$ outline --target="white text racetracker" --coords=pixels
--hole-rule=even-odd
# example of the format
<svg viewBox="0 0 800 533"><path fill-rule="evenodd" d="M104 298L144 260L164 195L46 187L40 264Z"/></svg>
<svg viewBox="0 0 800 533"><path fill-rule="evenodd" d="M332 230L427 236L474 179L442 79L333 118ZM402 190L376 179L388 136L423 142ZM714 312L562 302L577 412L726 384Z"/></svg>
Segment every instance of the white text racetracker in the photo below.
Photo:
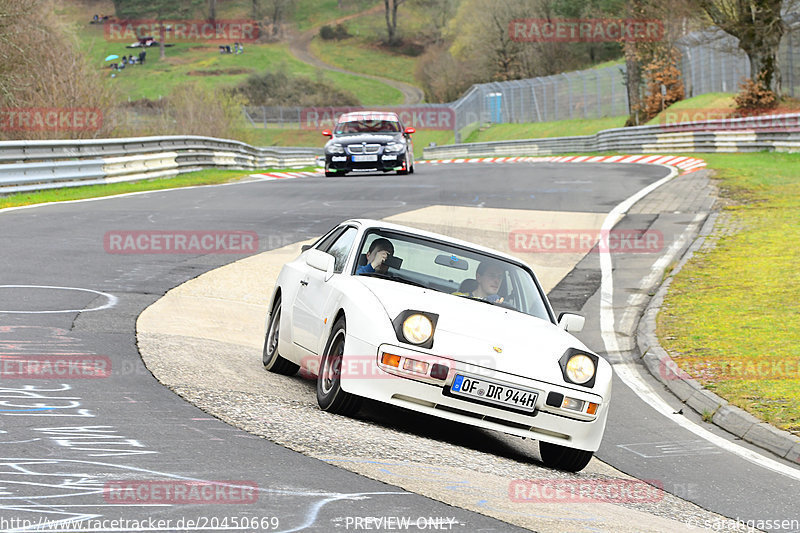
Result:
<svg viewBox="0 0 800 533"><path fill-rule="evenodd" d="M534 391L523 389L468 376L457 374L451 387L451 393L503 405L509 406L528 411L534 411L538 393Z"/></svg>

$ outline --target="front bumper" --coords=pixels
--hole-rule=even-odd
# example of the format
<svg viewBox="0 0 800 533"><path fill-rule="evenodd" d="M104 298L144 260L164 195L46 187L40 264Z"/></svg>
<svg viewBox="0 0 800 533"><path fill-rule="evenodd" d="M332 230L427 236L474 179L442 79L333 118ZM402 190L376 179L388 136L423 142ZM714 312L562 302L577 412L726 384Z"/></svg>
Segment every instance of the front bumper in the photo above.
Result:
<svg viewBox="0 0 800 533"><path fill-rule="evenodd" d="M381 153L373 154L369 154L375 156L376 161L354 161L354 155L346 154L325 154L325 169L329 171L334 170L342 170L346 171L359 170L368 170L372 169L381 171L386 170L395 170L403 167L406 159L406 152L385 153Z"/></svg>
<svg viewBox="0 0 800 533"><path fill-rule="evenodd" d="M342 371L341 386L347 392L442 418L523 437L531 438L582 450L595 451L599 448L606 425L610 395L610 384L600 384L593 391L576 391L574 387L557 385L450 360L450 370L445 381L437 383L430 379L417 380L411 377L401 377L380 369L377 362L382 349L403 355L426 357L430 360L431 355L391 345L376 346L349 335L347 335L345 361L349 354L374 354L371 358L374 368L356 375ZM524 413L462 399L448 393L456 372L465 373L539 392L534 413ZM595 415L576 413L546 405L546 400L551 392L600 404ZM351 356L363 360L364 356Z"/></svg>

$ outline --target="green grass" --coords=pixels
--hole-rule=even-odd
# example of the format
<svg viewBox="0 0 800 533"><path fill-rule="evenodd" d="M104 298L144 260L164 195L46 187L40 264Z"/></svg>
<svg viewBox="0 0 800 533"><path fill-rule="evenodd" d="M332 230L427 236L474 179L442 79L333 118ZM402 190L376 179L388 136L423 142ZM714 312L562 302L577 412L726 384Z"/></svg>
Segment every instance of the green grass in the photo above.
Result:
<svg viewBox="0 0 800 533"><path fill-rule="evenodd" d="M245 178L254 173L260 172L281 171L286 169L244 170L230 170L208 169L182 174L175 177L140 181L78 187L10 194L6 196L0 196L0 209L5 208L43 203L102 197L134 192L193 186L225 183ZM302 169L291 170L313 170L317 167L307 167Z"/></svg>
<svg viewBox="0 0 800 533"><path fill-rule="evenodd" d="M756 154L703 154L710 168L716 169L724 195L732 205L723 210L722 219L732 231L721 229L715 246L701 249L674 279L658 318L658 332L662 342L683 369L694 376L707 387L734 404L779 427L800 434L800 345L796 342L800 324L800 247L800 184L797 180L800 154L760 153Z"/></svg>
<svg viewBox="0 0 800 533"><path fill-rule="evenodd" d="M338 9L338 0L297 0L295 3L292 19L299 29L303 30L330 22L344 16L366 10L381 3L374 0L342 0L342 9Z"/></svg>
<svg viewBox="0 0 800 533"><path fill-rule="evenodd" d="M149 48L145 64L128 67L120 72L111 73L103 59L111 54L122 55L138 54L139 50L125 48L126 43L108 42L104 37L102 26L79 23L80 47L98 69L106 69L108 83L115 85L125 100L136 100L144 98L155 100L168 96L175 86L189 82L196 82L205 87L232 87L242 82L252 73L274 70L285 64L288 74L314 78L321 76L330 80L338 87L352 93L365 105L391 105L403 102L402 92L381 82L341 73L323 72L294 58L285 44L245 44L245 52L241 54L219 54L217 44L192 43L177 43L172 47L166 48L166 57L161 61L159 48Z"/></svg>
<svg viewBox="0 0 800 533"><path fill-rule="evenodd" d="M383 77L413 84L415 83L414 72L416 65L415 58L386 51L357 38L350 38L339 41L324 41L318 35L311 43L310 48L313 53L328 63L350 71Z"/></svg>
<svg viewBox="0 0 800 533"><path fill-rule="evenodd" d="M623 57L619 59L614 59L605 61L591 66L590 69L602 69L610 67L621 67L625 66L625 61Z"/></svg>
<svg viewBox="0 0 800 533"><path fill-rule="evenodd" d="M486 128L473 131L467 138L465 142L483 142L516 139L527 139L564 136L591 135L605 129L622 127L627 117L611 117L596 119L577 119L561 121L517 124L496 124Z"/></svg>
<svg viewBox="0 0 800 533"><path fill-rule="evenodd" d="M646 124L672 123L723 118L735 110L734 94L726 93L709 93L674 103Z"/></svg>

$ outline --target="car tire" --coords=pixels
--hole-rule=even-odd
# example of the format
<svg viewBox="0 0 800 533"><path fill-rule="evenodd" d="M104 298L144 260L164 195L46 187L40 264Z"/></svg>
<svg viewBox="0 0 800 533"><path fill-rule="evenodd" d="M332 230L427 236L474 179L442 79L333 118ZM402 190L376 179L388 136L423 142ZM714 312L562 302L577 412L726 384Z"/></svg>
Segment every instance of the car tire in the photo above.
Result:
<svg viewBox="0 0 800 533"><path fill-rule="evenodd" d="M410 168L408 156L406 155L405 161L404 164L404 169L397 170L397 175L405 175L409 174L409 170Z"/></svg>
<svg viewBox="0 0 800 533"><path fill-rule="evenodd" d="M334 177L338 175L338 172L336 171L332 171L326 170L325 172L325 176L328 177Z"/></svg>
<svg viewBox="0 0 800 533"><path fill-rule="evenodd" d="M339 318L333 326L321 358L319 372L317 378L316 394L318 403L321 409L328 412L344 415L351 415L358 411L362 402L362 398L346 392L341 387L341 367L344 351L346 324L344 318Z"/></svg>
<svg viewBox="0 0 800 533"><path fill-rule="evenodd" d="M262 352L262 363L267 370L276 373L286 375L293 375L300 369L298 365L282 357L278 352L278 344L280 329L281 301L278 297L273 306Z"/></svg>
<svg viewBox="0 0 800 533"><path fill-rule="evenodd" d="M571 448L556 444L540 441L539 445L542 461L546 466L557 469L572 472L578 472L587 466L593 455L593 452Z"/></svg>

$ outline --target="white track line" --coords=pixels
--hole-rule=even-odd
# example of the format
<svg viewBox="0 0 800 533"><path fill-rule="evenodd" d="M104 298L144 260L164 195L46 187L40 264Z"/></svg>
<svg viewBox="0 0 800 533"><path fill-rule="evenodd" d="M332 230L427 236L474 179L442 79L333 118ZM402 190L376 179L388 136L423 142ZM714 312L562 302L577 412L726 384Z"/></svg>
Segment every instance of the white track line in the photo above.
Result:
<svg viewBox="0 0 800 533"><path fill-rule="evenodd" d="M624 383L647 404L674 423L715 445L756 465L800 481L800 471L729 441L692 422L685 417L674 415L674 409L644 381L636 367L629 363L618 363L613 365L617 374ZM621 354L615 330L615 319L613 305L613 287L612 264L610 250L600 250L601 284L600 318L602 339L607 353L612 354L616 359ZM615 207L606 217L601 227L601 231L610 231L633 204L657 188L674 178L678 173L677 169L671 167L669 175L639 191ZM662 265L654 265L654 270Z"/></svg>

